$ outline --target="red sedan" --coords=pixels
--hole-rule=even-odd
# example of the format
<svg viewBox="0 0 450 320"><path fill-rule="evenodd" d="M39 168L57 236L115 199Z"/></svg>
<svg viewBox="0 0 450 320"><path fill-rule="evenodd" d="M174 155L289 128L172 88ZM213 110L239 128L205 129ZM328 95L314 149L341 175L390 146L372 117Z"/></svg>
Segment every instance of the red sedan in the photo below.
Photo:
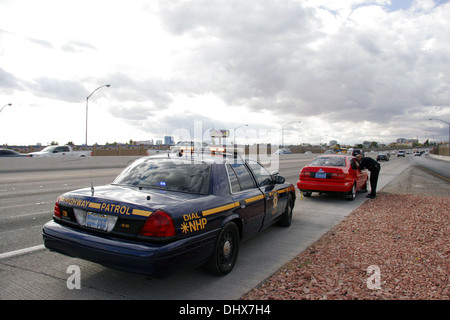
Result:
<svg viewBox="0 0 450 320"><path fill-rule="evenodd" d="M297 186L304 196L310 197L313 192L334 192L345 193L347 199L354 200L357 191L367 192L367 184L368 174L366 170L359 170L359 169L354 157L350 155L335 155L325 154L315 158L306 166L302 168L299 178L297 182Z"/></svg>

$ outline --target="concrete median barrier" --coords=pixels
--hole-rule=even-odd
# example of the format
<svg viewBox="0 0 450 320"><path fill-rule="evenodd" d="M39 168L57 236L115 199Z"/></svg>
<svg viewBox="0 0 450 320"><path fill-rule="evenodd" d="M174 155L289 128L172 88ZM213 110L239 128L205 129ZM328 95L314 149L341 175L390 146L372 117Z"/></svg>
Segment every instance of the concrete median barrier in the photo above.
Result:
<svg viewBox="0 0 450 320"><path fill-rule="evenodd" d="M63 170L97 168L108 168L125 167L136 159L137 159L143 156L100 156L98 157L66 157L44 158L23 157L0 158L0 172L17 172L43 170Z"/></svg>

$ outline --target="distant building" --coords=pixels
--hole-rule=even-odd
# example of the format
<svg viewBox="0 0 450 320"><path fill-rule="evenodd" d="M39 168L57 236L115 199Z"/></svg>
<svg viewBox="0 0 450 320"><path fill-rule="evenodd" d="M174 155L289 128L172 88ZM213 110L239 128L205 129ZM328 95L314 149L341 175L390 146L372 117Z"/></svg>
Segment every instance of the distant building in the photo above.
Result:
<svg viewBox="0 0 450 320"><path fill-rule="evenodd" d="M172 145L176 144L174 142L174 138L171 136L164 136L164 144L167 145Z"/></svg>
<svg viewBox="0 0 450 320"><path fill-rule="evenodd" d="M411 145L411 147L414 143L418 143L420 141L417 139L413 139L415 138L411 139L399 138L396 140L396 144L407 145Z"/></svg>

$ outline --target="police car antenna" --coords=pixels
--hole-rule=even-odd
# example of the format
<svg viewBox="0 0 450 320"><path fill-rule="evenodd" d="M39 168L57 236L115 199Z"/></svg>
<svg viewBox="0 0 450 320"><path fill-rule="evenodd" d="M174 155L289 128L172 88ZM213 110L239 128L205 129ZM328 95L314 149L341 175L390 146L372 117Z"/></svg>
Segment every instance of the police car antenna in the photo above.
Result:
<svg viewBox="0 0 450 320"><path fill-rule="evenodd" d="M91 196L94 196L94 192L95 192L93 184L92 170L91 159L92 156L90 156L88 157L90 174L91 190Z"/></svg>

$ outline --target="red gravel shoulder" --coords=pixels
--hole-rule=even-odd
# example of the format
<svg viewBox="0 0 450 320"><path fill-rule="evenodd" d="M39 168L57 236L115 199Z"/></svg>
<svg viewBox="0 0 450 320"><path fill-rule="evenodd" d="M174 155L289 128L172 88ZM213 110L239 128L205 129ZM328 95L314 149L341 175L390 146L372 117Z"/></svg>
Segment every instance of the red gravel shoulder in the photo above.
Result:
<svg viewBox="0 0 450 320"><path fill-rule="evenodd" d="M449 300L450 296L449 276L450 272L450 198L407 194L396 194L380 193L377 198L366 202L320 239L284 266L270 278L256 288L243 295L241 299L247 300L254 299L305 299L309 300L324 299L402 299Z"/></svg>

